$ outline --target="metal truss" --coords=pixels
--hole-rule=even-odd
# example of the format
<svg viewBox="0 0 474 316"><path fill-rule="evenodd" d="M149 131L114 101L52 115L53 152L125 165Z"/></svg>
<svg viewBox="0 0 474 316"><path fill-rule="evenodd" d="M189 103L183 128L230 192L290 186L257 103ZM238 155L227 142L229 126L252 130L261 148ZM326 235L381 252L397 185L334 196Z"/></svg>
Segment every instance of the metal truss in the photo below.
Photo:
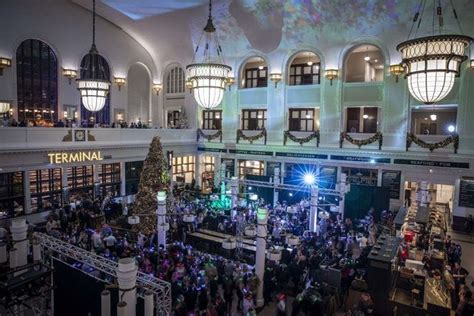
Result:
<svg viewBox="0 0 474 316"><path fill-rule="evenodd" d="M270 188L293 191L309 191L310 187L308 186L303 186L287 184L276 184L269 182L258 181L256 180L239 179L239 183L248 186L254 186ZM338 197L342 196L340 191L336 190L330 189L319 188L319 193L325 195L339 196ZM231 181L231 178L226 178L225 181Z"/></svg>
<svg viewBox="0 0 474 316"><path fill-rule="evenodd" d="M117 278L116 270L118 266L117 262L111 260L95 254L86 250L42 233L35 233L34 236L39 243L45 248L51 251L54 259L64 262L66 261L61 256L69 258L87 265L94 269L102 272L114 278ZM171 315L172 302L171 295L171 284L152 276L139 272L137 273L137 286L140 290L138 292L142 297L144 290L149 290L154 294L156 307L156 315Z"/></svg>

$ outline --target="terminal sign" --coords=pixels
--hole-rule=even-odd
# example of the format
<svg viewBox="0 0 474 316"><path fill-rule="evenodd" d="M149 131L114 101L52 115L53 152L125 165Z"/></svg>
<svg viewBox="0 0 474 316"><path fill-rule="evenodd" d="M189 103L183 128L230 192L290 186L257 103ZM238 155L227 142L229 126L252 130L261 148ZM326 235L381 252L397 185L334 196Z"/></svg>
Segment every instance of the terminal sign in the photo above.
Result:
<svg viewBox="0 0 474 316"><path fill-rule="evenodd" d="M52 164L59 164L77 162L94 161L98 161L103 160L102 156L100 151L85 151L83 152L68 152L52 153L48 153L49 162Z"/></svg>

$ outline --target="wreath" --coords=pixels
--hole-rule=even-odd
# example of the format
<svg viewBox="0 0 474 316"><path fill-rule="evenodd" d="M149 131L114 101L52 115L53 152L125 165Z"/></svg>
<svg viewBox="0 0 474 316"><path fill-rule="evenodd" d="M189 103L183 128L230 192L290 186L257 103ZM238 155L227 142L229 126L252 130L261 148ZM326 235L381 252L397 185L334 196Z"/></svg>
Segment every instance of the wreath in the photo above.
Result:
<svg viewBox="0 0 474 316"><path fill-rule="evenodd" d="M197 129L197 140L198 142L201 137L208 140L208 142L209 142L214 139L220 138L220 142L222 142L222 131L220 128L216 133L212 134L205 134L201 129Z"/></svg>
<svg viewBox="0 0 474 316"><path fill-rule="evenodd" d="M237 136L236 143L238 144L241 138L242 139L248 141L249 141L251 145L254 141L255 141L263 137L264 137L264 143L266 146L267 138L267 133L265 128L261 130L261 132L255 135L251 136L246 136L241 129L238 129L237 132Z"/></svg>
<svg viewBox="0 0 474 316"><path fill-rule="evenodd" d="M459 136L456 134L450 135L442 141L434 143L428 143L422 140L417 136L413 133L407 133L406 146L406 150L407 152L410 146L411 148L412 143L414 143L423 148L429 149L431 153L432 152L436 149L443 148L447 146L453 142L454 152L456 155L458 150L459 144Z"/></svg>
<svg viewBox="0 0 474 316"><path fill-rule="evenodd" d="M383 136L381 132L377 132L372 136L366 139L355 139L350 136L347 132L341 132L340 137L340 148L342 148L344 140L348 141L349 142L354 145L357 145L359 149L363 146L370 144L374 142L378 141L379 149L380 151L383 144Z"/></svg>
<svg viewBox="0 0 474 316"><path fill-rule="evenodd" d="M286 144L288 139L292 140L291 141L299 143L302 147L303 143L305 143L309 142L313 139L315 138L317 139L316 146L319 147L320 141L320 134L319 130L318 130L305 137L297 137L294 135L289 131L284 131L284 147Z"/></svg>

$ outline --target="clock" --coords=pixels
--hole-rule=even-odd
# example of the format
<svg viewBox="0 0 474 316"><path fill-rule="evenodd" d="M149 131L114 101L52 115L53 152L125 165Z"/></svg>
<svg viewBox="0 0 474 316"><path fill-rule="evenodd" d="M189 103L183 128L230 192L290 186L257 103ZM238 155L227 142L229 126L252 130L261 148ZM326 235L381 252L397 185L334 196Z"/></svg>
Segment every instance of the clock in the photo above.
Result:
<svg viewBox="0 0 474 316"><path fill-rule="evenodd" d="M86 137L85 134L85 130L76 130L74 134L75 138L75 141L85 141Z"/></svg>

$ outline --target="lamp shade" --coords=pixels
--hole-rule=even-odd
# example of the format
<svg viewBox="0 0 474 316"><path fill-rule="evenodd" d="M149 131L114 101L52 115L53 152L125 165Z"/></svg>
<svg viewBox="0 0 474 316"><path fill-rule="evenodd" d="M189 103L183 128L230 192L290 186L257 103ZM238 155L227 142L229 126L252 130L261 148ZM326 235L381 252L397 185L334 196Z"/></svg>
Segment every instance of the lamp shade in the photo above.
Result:
<svg viewBox="0 0 474 316"><path fill-rule="evenodd" d="M223 97L229 73L233 68L223 64L207 63L202 63L200 64L191 64L186 67L188 78L195 100L202 108L211 109L220 105Z"/></svg>
<svg viewBox="0 0 474 316"><path fill-rule="evenodd" d="M465 49L472 41L471 37L460 35L438 35L426 37L418 38L403 42L397 46L397 50L402 54L402 63L406 65L406 75L410 94L417 100L426 104L432 104L441 100L446 97L451 90L454 84L455 77L459 75L460 70L460 66L466 58L464 54Z"/></svg>
<svg viewBox="0 0 474 316"><path fill-rule="evenodd" d="M10 109L10 102L8 101L0 101L0 114L7 113Z"/></svg>
<svg viewBox="0 0 474 316"><path fill-rule="evenodd" d="M80 91L82 102L84 106L88 111L95 112L100 111L104 107L107 97L108 91L109 93L110 82L104 80L90 79L85 79L83 80L77 80L78 84L78 90Z"/></svg>

